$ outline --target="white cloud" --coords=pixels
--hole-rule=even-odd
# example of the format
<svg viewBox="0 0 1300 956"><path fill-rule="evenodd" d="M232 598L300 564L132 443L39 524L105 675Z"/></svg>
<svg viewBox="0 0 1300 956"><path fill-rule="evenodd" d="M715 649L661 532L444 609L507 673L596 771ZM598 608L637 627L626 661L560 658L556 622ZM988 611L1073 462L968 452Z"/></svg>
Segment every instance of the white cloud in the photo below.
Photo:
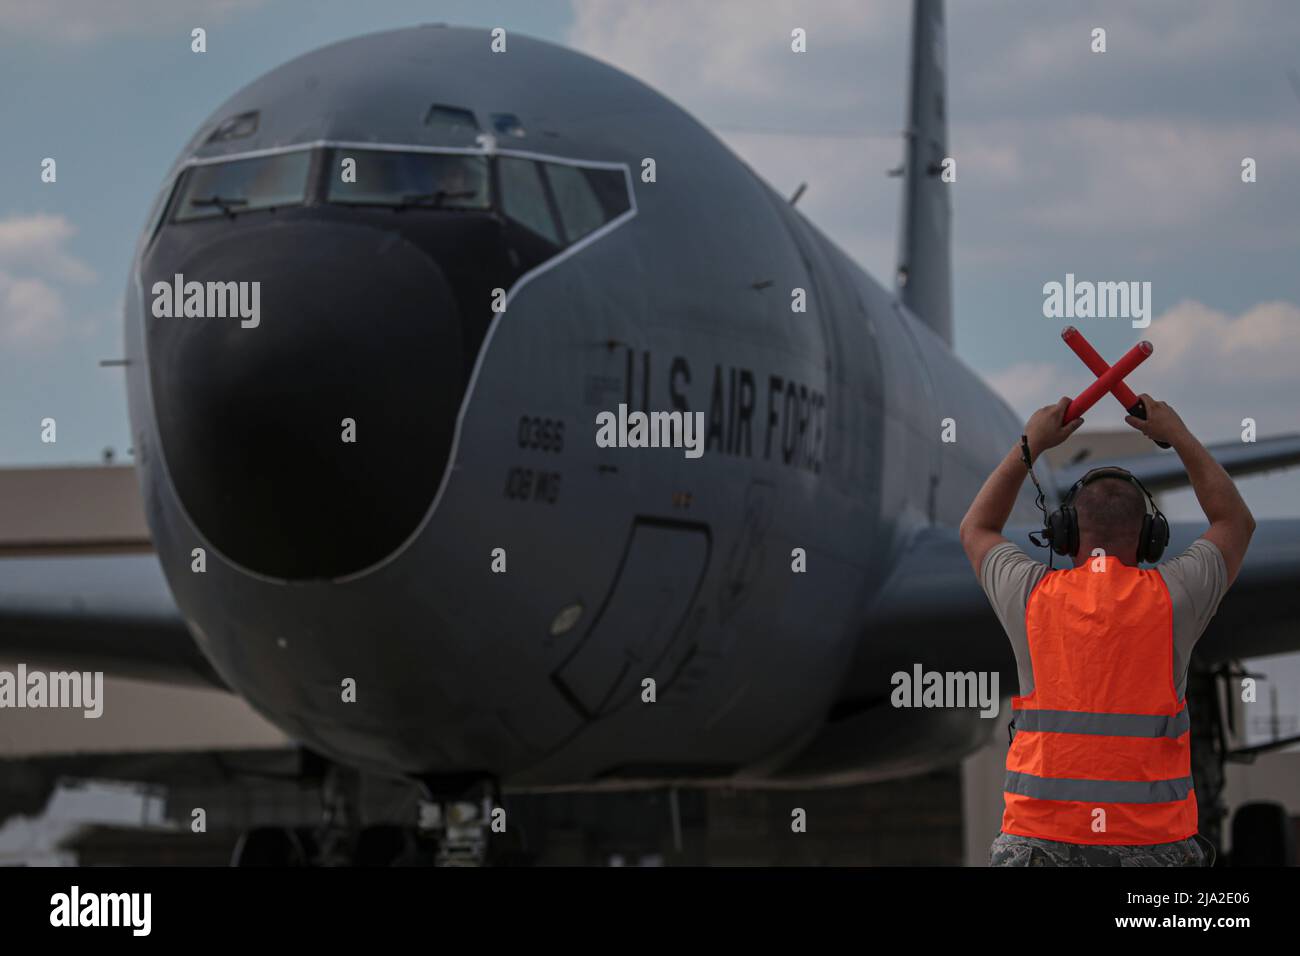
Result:
<svg viewBox="0 0 1300 956"><path fill-rule="evenodd" d="M836 69L871 43L903 37L908 12L904 4L864 3L859 0L822 0L814 4L767 0L739 3L700 3L695 0L574 0L569 45L616 65L696 112L741 106L755 118L767 117L774 126L786 125L785 118L807 116L809 108L836 108L861 100L860 71L836 78ZM798 26L807 32L807 53L791 51L791 31ZM818 78L816 102L809 103L804 95L810 75Z"/></svg>
<svg viewBox="0 0 1300 956"><path fill-rule="evenodd" d="M1051 362L1018 362L988 377L988 382L1022 417L1027 418L1032 411L1061 396L1053 394L1059 388L1055 383L1060 382L1060 368Z"/></svg>
<svg viewBox="0 0 1300 956"><path fill-rule="evenodd" d="M0 271L0 343L7 348L37 348L55 344L66 336L68 329L66 310L60 293L43 280L30 278L15 278Z"/></svg>
<svg viewBox="0 0 1300 956"><path fill-rule="evenodd" d="M1143 269L1205 256L1209 236L1220 256L1247 256L1296 244L1295 217L1300 208L1283 172L1300 165L1300 122L1222 121L1200 117L1119 117L1068 115L1060 118L1032 117L963 124L957 137L956 252L958 264L1019 270L1031 265L1105 251ZM1254 185L1241 182L1241 161L1248 156L1258 160L1260 181ZM977 236L968 231L974 223L980 227Z"/></svg>
<svg viewBox="0 0 1300 956"><path fill-rule="evenodd" d="M89 281L95 277L93 271L63 248L76 232L76 228L62 215L37 214L28 216L17 216L0 220L0 268L12 271L20 270L36 272L57 280L79 282Z"/></svg>
<svg viewBox="0 0 1300 956"><path fill-rule="evenodd" d="M1064 5L1049 6L1004 4L999 16L987 16L987 4L964 9L951 3L949 21L975 27L971 17L984 14L989 30L999 34L989 40L1000 41L997 58L989 57L972 72L970 78L982 94L1015 98L1047 85L1069 83L1081 75L1096 78L1099 73L1138 70L1165 72L1258 50L1258 26L1272 16L1268 8L1259 8L1250 18L1216 0L1150 0L1138 6L1112 2L1099 9L1073 9ZM1092 53L1092 31L1099 26L1106 30L1107 53ZM1274 25L1280 32L1291 33L1295 27L1279 20ZM1285 11L1285 5L1274 1L1274 12Z"/></svg>
<svg viewBox="0 0 1300 956"><path fill-rule="evenodd" d="M38 214L0 219L0 344L9 349L36 350L62 342L79 327L71 318L63 296L68 284L91 282L95 277L94 271L64 248L77 230L62 216Z"/></svg>
<svg viewBox="0 0 1300 956"><path fill-rule="evenodd" d="M1278 169L1292 168L1300 159L1300 128L1258 124L1236 124L1198 120L1075 116L1020 131L1021 136L1037 140L1037 147L1021 140L1021 149L1032 149L1043 189L1035 192L1035 202L1022 206L1022 219L1048 232L1166 236L1168 230L1219 223L1222 212L1251 187L1241 181L1241 161L1245 156L1266 157Z"/></svg>
<svg viewBox="0 0 1300 956"><path fill-rule="evenodd" d="M154 33L186 26L185 41L188 45L188 28L205 27L222 22L244 10L261 5L265 0L9 0L0 4L0 35L33 38L79 44L96 41L108 36L135 33Z"/></svg>
<svg viewBox="0 0 1300 956"><path fill-rule="evenodd" d="M1254 418L1260 438L1300 430L1300 397L1296 369L1300 367L1300 306L1286 301L1261 302L1235 317L1194 301L1182 301L1157 317L1141 334L1155 345L1155 353L1129 376L1128 383L1137 393L1146 393L1173 406L1202 441L1231 440L1240 434L1242 418ZM1022 416L1059 396L1061 382L1075 383L1092 380L1071 354L1056 362L1016 363L989 377L990 382ZM1110 429L1123 427L1123 414L1113 401L1107 401L1086 415L1090 427Z"/></svg>
<svg viewBox="0 0 1300 956"><path fill-rule="evenodd" d="M1294 221L1300 209L1285 172L1300 165L1300 125L1279 67L1273 84L1247 96L1206 78L1207 63L1227 76L1300 35L1295 18L1278 18L1279 4L1266 4L1259 19L1244 17L1212 0L1155 0L1139 9L1106 10L1110 53L1092 55L1087 46L1096 15L1006 2L972 8L949 3L947 41L950 70L950 148L959 165L954 195L955 256L959 268L1022 270L1104 251L1146 269L1205 255L1205 237L1212 234L1221 253L1249 255L1295 243ZM786 195L802 179L811 184L801 207L813 221L879 278L892 274L900 197L898 182L881 175L901 159L910 4L901 3L827 2L684 3L677 0L575 0L569 43L642 79L711 125L760 174ZM809 53L791 54L788 31L795 25L808 29ZM1242 184L1240 162L1247 155L1259 161L1259 184ZM1286 114L1281 118L1263 95L1275 86ZM807 135L808 130L840 133L839 137ZM787 135L752 135L758 129Z"/></svg>
<svg viewBox="0 0 1300 956"><path fill-rule="evenodd" d="M1235 318L1191 300L1177 304L1152 323L1147 335L1159 346L1144 367L1160 381L1175 381L1190 372L1203 387L1216 389L1235 388L1243 384L1284 387L1290 390L1292 404L1300 405L1297 371L1300 366L1300 307L1290 302L1276 301L1259 303Z"/></svg>

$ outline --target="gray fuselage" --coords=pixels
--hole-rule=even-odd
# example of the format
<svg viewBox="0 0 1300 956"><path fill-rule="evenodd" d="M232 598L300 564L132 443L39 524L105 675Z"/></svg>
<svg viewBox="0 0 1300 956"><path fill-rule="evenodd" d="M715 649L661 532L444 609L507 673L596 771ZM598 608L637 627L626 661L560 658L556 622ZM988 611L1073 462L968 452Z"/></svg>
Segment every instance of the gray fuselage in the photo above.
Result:
<svg viewBox="0 0 1300 956"><path fill-rule="evenodd" d="M566 49L511 34L507 53L492 53L488 31L422 27L356 38L300 57L253 82L216 111L183 152L158 199L128 282L125 320L131 419L148 520L173 593L200 645L224 680L294 739L354 767L422 776L484 772L521 787L678 778L764 777L816 737L843 691L848 662L873 638L869 611L907 536L928 525L953 526L1020 426L1010 410L940 341L693 118L626 74ZM321 201L340 161L371 147L483 157L495 188L505 181L500 157L620 172L632 195L584 238L531 249L503 209L353 208ZM302 151L314 185L306 203L175 222L176 188L188 171L240 158ZM261 281L262 309L256 328L231 318L157 317L153 284L176 274L216 281ZM677 448L598 448L595 416L619 408L704 413L707 444L697 460ZM464 111L489 139L429 119L433 103ZM252 131L222 136L221 123L256 112ZM958 442L942 443L943 419L955 418ZM806 291L807 312L792 311L794 289ZM644 679L656 681L656 703L643 703ZM493 311L493 289L506 289L504 312ZM806 554L806 572L792 571L794 549ZM837 770L870 762L868 747ZM355 442L341 439L344 418L353 420Z"/></svg>

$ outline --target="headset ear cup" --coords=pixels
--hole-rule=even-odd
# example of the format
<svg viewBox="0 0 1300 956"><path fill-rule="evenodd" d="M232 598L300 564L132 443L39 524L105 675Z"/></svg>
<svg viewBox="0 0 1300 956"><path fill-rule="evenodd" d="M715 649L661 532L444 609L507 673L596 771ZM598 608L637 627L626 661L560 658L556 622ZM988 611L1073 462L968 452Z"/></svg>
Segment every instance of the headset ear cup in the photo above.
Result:
<svg viewBox="0 0 1300 956"><path fill-rule="evenodd" d="M1053 552L1060 553L1060 537L1063 533L1060 513L1060 509L1055 509L1047 516L1045 531L1050 547Z"/></svg>
<svg viewBox="0 0 1300 956"><path fill-rule="evenodd" d="M1152 559L1150 556L1153 549L1154 542L1152 536L1154 531L1151 513L1145 513L1142 520L1136 557L1139 562L1151 563Z"/></svg>
<svg viewBox="0 0 1300 956"><path fill-rule="evenodd" d="M1078 552L1078 536L1077 519L1075 511L1070 505L1063 505L1049 516L1049 527L1051 534L1051 544L1053 549L1058 555L1071 556Z"/></svg>
<svg viewBox="0 0 1300 956"><path fill-rule="evenodd" d="M1147 548L1147 555L1146 560L1150 563L1157 563L1167 547L1170 535L1169 523L1163 514L1158 513L1149 517L1150 525L1150 536Z"/></svg>

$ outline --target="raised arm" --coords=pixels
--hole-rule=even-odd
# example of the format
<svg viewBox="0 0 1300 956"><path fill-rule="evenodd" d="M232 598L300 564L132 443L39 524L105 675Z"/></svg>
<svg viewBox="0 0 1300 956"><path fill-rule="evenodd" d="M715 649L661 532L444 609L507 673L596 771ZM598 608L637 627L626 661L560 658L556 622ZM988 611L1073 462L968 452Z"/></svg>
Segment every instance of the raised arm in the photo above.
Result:
<svg viewBox="0 0 1300 956"><path fill-rule="evenodd" d="M1141 420L1127 415L1126 422L1150 438L1169 442L1182 460L1199 504L1210 523L1209 529L1201 536L1215 544L1223 555L1229 585L1235 580L1256 526L1255 520L1231 478L1187 427L1172 407L1144 393L1141 397L1147 411L1147 420Z"/></svg>
<svg viewBox="0 0 1300 956"><path fill-rule="evenodd" d="M977 576L988 551L1006 539L1002 532L1028 471L1022 459L1021 445L1018 437L1011 449L985 482L969 508L960 526L960 534L963 547ZM1061 421L1071 400L1067 395L1054 405L1045 406L1034 413L1025 427L1032 463L1044 451L1061 443L1082 424L1083 418L1078 418L1063 426Z"/></svg>

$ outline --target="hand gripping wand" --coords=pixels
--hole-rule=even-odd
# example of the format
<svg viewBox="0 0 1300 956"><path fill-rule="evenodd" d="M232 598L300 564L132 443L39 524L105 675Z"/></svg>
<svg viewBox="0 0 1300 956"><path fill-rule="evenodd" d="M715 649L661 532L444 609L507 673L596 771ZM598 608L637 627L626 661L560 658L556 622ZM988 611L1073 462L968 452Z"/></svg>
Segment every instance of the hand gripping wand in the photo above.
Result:
<svg viewBox="0 0 1300 956"><path fill-rule="evenodd" d="M1071 325L1062 332L1062 338L1065 342L1094 374L1099 376L1097 381L1072 401L1062 421L1067 422L1081 415L1101 398L1107 391L1111 392L1130 415L1143 420L1147 419L1147 411L1143 402L1122 380L1154 352L1150 342L1144 341L1137 344L1113 366L1109 366L1079 331ZM1159 447L1170 448L1169 442L1155 441Z"/></svg>

